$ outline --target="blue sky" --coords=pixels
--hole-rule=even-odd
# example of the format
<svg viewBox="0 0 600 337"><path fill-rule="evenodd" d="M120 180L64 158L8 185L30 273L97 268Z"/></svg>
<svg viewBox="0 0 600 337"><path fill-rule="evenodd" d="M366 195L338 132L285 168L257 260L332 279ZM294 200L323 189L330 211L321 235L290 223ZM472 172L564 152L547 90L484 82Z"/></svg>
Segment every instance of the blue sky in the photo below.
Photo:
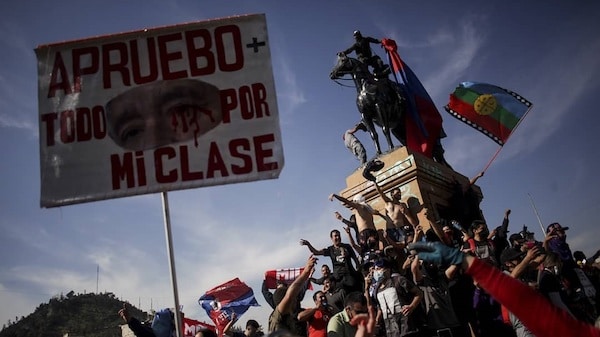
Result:
<svg viewBox="0 0 600 337"><path fill-rule="evenodd" d="M169 197L180 302L189 318L208 320L196 299L211 287L236 277L251 285L262 307L251 308L242 319L254 318L265 326L270 309L259 292L265 270L302 266L309 251L298 244L300 238L309 239L317 248L329 245L328 231L342 226L332 217L335 210L348 214L339 204L327 201L328 194L345 189L345 179L358 165L354 157L345 149L340 135L359 119L353 89L340 87L328 78L337 52L350 46L355 28L370 36L392 38L398 43L400 55L420 78L442 114L447 138L443 140L447 159L458 172L471 177L481 170L499 147L491 140L451 117L442 109L458 82L482 81L513 89L535 105L478 184L485 195L481 206L491 228L500 224L505 209L512 209L510 232L518 232L524 223L542 237L528 194L533 197L544 226L555 221L571 228L567 234L572 248L590 255L599 249L596 207L600 202L597 169L599 163L597 97L600 92L600 2L583 0L575 4L563 1L528 2L408 1L211 1L22 1L6 0L0 6L0 140L2 144L0 168L0 304L0 323L29 314L41 303L60 293L96 291L96 266L100 266L99 291L109 291L145 310L172 306L173 299L169 273L160 194L152 194L49 209L39 208L40 184L36 59L33 50L38 45L127 31L242 14L266 13L286 164L279 179L171 192ZM364 133L359 136L371 156L375 150ZM383 51L374 45L374 50L383 57ZM321 257L319 264L330 262Z"/></svg>

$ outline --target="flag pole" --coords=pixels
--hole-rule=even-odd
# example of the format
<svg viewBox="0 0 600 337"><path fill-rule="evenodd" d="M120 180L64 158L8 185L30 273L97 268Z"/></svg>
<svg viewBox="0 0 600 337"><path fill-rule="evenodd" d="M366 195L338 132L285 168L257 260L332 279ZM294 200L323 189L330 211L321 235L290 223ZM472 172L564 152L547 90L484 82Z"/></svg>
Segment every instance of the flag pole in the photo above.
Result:
<svg viewBox="0 0 600 337"><path fill-rule="evenodd" d="M530 104L527 110L519 120L515 126L511 131L509 135L506 139L512 135L517 128L522 122L531 110L531 109L533 105L531 104ZM488 169L499 153L502 149L504 145L501 145L486 165L482 171L483 172L484 172Z"/></svg>
<svg viewBox="0 0 600 337"><path fill-rule="evenodd" d="M536 207L533 200L532 196L528 193L529 198L533 209L536 216L541 229L544 236L546 236L545 230L544 229L543 224L540 217Z"/></svg>
<svg viewBox="0 0 600 337"><path fill-rule="evenodd" d="M486 173L484 172L489 168L491 164L495 159L503 147L504 146L500 146L499 148L488 162L484 168L483 167L482 173Z"/></svg>
<svg viewBox="0 0 600 337"><path fill-rule="evenodd" d="M176 333L177 337L183 337L182 324L182 319L180 313L179 299L178 292L176 274L174 257L173 248L169 209L167 192L162 192L162 196L163 210L166 240L169 261L169 265L171 277L171 281L173 290L175 310Z"/></svg>

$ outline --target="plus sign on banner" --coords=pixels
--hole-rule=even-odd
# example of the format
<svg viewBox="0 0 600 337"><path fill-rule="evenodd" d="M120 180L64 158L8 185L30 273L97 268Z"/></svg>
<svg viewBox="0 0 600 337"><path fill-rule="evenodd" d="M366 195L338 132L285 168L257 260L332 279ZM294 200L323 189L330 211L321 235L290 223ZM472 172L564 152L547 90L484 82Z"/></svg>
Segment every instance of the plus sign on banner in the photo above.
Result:
<svg viewBox="0 0 600 337"><path fill-rule="evenodd" d="M133 195L265 179L277 178L284 164L276 96L265 15L242 16L150 29L40 46L36 50L38 62L38 93L40 125L41 207L51 207Z"/></svg>

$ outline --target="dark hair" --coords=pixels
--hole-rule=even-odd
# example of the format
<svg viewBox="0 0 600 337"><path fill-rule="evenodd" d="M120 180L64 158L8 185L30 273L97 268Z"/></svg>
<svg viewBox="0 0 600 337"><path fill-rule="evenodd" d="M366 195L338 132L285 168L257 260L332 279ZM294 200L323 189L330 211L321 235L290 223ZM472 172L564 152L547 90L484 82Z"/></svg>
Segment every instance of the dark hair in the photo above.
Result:
<svg viewBox="0 0 600 337"><path fill-rule="evenodd" d="M587 258L586 257L585 254L581 251L577 251L573 252L573 257L575 260L576 261L582 261Z"/></svg>
<svg viewBox="0 0 600 337"><path fill-rule="evenodd" d="M352 306L356 303L359 303L365 306L367 305L367 300L363 293L361 292L356 291L348 294L345 299L344 304L346 306Z"/></svg>
<svg viewBox="0 0 600 337"><path fill-rule="evenodd" d="M316 303L317 298L319 295L320 294L324 294L323 291L319 290L320 291L316 291L313 295L313 299Z"/></svg>
<svg viewBox="0 0 600 337"><path fill-rule="evenodd" d="M217 334L213 330L206 328L201 328L196 331L196 335L199 332L201 332L203 337L217 337Z"/></svg>
<svg viewBox="0 0 600 337"><path fill-rule="evenodd" d="M474 220L471 225L470 228L473 229L479 226L479 225L486 224L486 222L482 220Z"/></svg>
<svg viewBox="0 0 600 337"><path fill-rule="evenodd" d="M336 233L340 234L340 231L336 229L332 229L334 230L331 230L330 234L330 238L332 237L334 233Z"/></svg>
<svg viewBox="0 0 600 337"><path fill-rule="evenodd" d="M255 320L251 319L247 321L246 326L246 327L251 326L252 326L257 329L259 328L259 323Z"/></svg>

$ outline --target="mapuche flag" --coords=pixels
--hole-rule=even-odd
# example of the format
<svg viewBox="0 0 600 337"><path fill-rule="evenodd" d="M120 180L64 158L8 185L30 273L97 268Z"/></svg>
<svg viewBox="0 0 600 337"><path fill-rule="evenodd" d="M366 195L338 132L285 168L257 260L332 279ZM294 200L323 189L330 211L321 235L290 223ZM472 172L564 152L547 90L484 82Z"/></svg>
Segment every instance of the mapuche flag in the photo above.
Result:
<svg viewBox="0 0 600 337"><path fill-rule="evenodd" d="M247 311L250 306L259 306L254 296L253 290L243 282L236 278L211 289L199 298L198 302L205 310L214 323L221 336L225 326L231 321L232 315L234 311L238 319Z"/></svg>
<svg viewBox="0 0 600 337"><path fill-rule="evenodd" d="M450 96L449 103L444 107L452 116L480 131L502 146L507 140L520 121L530 109L532 104L520 95L511 91L491 84L472 82L462 82Z"/></svg>

